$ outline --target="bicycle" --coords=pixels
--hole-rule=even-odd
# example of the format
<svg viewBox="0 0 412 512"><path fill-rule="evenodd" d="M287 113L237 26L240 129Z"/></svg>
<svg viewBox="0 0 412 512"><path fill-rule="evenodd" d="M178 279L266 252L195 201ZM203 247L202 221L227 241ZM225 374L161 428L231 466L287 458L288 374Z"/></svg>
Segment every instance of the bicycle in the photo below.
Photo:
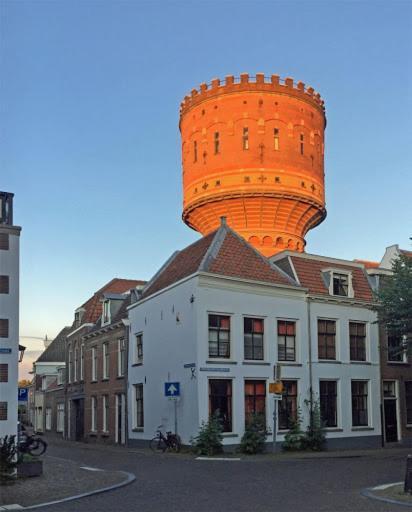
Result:
<svg viewBox="0 0 412 512"><path fill-rule="evenodd" d="M48 445L44 440L37 436L27 434L26 430L22 424L19 429L18 444L19 459L25 453L29 454L36 457L40 456L45 453Z"/></svg>
<svg viewBox="0 0 412 512"><path fill-rule="evenodd" d="M160 452L164 453L167 449L168 450L178 453L181 448L181 441L179 436L169 431L164 435L160 429L162 426L161 424L156 431L156 435L150 442L150 447L152 451L156 453Z"/></svg>

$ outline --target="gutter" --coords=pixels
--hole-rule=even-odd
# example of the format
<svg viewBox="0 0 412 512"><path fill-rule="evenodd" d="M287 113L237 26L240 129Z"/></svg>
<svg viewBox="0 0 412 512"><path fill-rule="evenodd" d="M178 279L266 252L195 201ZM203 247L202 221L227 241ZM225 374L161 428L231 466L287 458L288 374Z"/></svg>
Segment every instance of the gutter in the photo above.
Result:
<svg viewBox="0 0 412 512"><path fill-rule="evenodd" d="M313 380L312 357L312 343L311 320L311 307L310 309L311 301L311 297L307 296L307 311L308 333L308 339L309 359L308 364L309 362L309 383L310 417L310 425L312 428L313 420Z"/></svg>

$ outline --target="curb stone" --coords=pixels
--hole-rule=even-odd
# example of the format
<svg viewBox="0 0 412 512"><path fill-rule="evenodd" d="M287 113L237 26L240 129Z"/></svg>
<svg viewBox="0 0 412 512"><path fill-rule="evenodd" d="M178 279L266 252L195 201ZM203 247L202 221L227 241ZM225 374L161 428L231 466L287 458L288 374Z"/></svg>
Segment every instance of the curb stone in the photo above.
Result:
<svg viewBox="0 0 412 512"><path fill-rule="evenodd" d="M360 493L361 495L366 497L372 499L392 504L400 505L401 506L412 508L412 503L408 503L403 501L396 500L391 498L387 498L382 496L378 496L372 491L376 491L383 486L375 486L375 487L363 489ZM399 483L395 483L393 484L389 484L384 487L390 487L396 485L400 484Z"/></svg>
<svg viewBox="0 0 412 512"><path fill-rule="evenodd" d="M121 471L117 472L127 476L126 480L116 484L102 488L87 492L52 501L25 507L19 507L20 510L30 510L71 501L99 494L117 489L128 485L132 483L136 480L136 476L129 472Z"/></svg>

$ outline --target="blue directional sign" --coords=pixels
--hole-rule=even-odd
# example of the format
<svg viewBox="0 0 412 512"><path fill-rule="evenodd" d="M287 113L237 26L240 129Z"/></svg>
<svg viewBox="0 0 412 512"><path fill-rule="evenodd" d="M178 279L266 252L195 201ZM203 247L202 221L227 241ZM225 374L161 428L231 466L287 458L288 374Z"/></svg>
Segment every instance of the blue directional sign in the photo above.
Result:
<svg viewBox="0 0 412 512"><path fill-rule="evenodd" d="M164 386L165 393L165 397L180 397L180 382L166 382Z"/></svg>
<svg viewBox="0 0 412 512"><path fill-rule="evenodd" d="M28 399L28 388L18 388L18 401L27 401Z"/></svg>

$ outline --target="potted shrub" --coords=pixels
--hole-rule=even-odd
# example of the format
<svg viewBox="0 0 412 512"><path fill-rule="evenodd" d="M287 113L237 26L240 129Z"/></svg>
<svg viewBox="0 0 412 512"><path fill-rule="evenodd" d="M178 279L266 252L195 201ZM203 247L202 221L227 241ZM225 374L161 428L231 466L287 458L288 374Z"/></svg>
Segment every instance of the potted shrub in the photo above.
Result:
<svg viewBox="0 0 412 512"><path fill-rule="evenodd" d="M0 438L0 485L4 485L9 483L13 483L16 477L17 455L17 449L15 441L15 436L5 436L4 438Z"/></svg>
<svg viewBox="0 0 412 512"><path fill-rule="evenodd" d="M43 461L29 454L23 454L22 458L19 461L17 468L17 476L20 478L25 478L30 477L39 476L43 474Z"/></svg>

